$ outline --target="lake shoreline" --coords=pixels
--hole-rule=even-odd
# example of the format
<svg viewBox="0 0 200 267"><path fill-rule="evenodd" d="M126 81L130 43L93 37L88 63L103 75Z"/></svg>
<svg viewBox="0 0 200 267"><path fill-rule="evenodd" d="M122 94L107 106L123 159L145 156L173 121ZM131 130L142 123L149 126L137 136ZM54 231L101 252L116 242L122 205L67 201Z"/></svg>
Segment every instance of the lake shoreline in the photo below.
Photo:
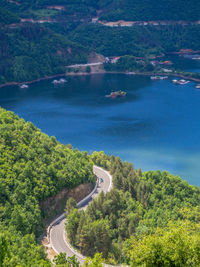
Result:
<svg viewBox="0 0 200 267"><path fill-rule="evenodd" d="M30 84L39 82L43 80L46 80L59 77L66 76L66 74L64 73L60 74L59 74L47 76L42 77L34 80L21 82L9 82L2 84L0 84L0 88L10 86L17 86L17 85L19 86L23 84Z"/></svg>
<svg viewBox="0 0 200 267"><path fill-rule="evenodd" d="M66 76L64 77L71 76L86 76L98 74L121 74L137 76L137 75L142 76L159 76L164 75L166 76L177 77L200 83L200 79L191 77L188 77L182 74L170 73L150 73L146 72L140 73L136 72L129 72L111 71L103 71L99 72L92 72L88 73L84 72L72 73L64 73L53 75L42 77L34 80L22 82L8 82L4 84L0 84L0 88L4 87L13 86L19 86L23 84L31 84L46 80L56 78Z"/></svg>

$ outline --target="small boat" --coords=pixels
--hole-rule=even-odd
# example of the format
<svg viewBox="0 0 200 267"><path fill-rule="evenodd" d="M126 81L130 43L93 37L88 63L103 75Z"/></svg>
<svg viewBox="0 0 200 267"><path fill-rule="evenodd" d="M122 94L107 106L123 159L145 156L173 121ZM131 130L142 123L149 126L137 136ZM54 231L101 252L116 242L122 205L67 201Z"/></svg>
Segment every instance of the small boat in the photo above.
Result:
<svg viewBox="0 0 200 267"><path fill-rule="evenodd" d="M176 84L178 83L178 80L174 79L171 81Z"/></svg>
<svg viewBox="0 0 200 267"><path fill-rule="evenodd" d="M62 78L58 80L54 80L51 82L55 85L58 84L62 84L68 82L64 79Z"/></svg>
<svg viewBox="0 0 200 267"><path fill-rule="evenodd" d="M22 89L25 89L29 87L27 84L24 84L20 85L21 90Z"/></svg>
<svg viewBox="0 0 200 267"><path fill-rule="evenodd" d="M110 95L106 95L105 97L112 97L110 98L122 97L126 96L127 93L125 91L119 90L121 91L115 91L110 93Z"/></svg>
<svg viewBox="0 0 200 267"><path fill-rule="evenodd" d="M197 89L200 89L200 84L198 84L194 87Z"/></svg>
<svg viewBox="0 0 200 267"><path fill-rule="evenodd" d="M135 75L137 73L135 72L127 72L124 74L131 75Z"/></svg>
<svg viewBox="0 0 200 267"><path fill-rule="evenodd" d="M62 78L58 81L61 83L66 83L67 81L67 80Z"/></svg>
<svg viewBox="0 0 200 267"><path fill-rule="evenodd" d="M194 60L200 60L200 56L196 56L196 57L191 58Z"/></svg>
<svg viewBox="0 0 200 267"><path fill-rule="evenodd" d="M57 80L53 80L52 83L55 84L59 84L59 81Z"/></svg>
<svg viewBox="0 0 200 267"><path fill-rule="evenodd" d="M153 80L163 80L168 79L168 76L151 76L150 79Z"/></svg>

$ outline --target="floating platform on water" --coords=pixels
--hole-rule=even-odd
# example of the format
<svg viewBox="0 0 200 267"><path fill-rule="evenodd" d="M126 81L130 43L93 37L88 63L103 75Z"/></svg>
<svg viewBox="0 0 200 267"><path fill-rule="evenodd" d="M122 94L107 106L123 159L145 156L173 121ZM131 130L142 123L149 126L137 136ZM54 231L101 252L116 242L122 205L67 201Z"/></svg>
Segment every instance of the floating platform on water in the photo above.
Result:
<svg viewBox="0 0 200 267"><path fill-rule="evenodd" d="M115 91L110 93L110 95L106 95L105 97L117 98L118 97L125 97L127 93L124 91L120 91L122 90L118 91Z"/></svg>
<svg viewBox="0 0 200 267"><path fill-rule="evenodd" d="M183 85L188 84L190 81L182 79L180 80L173 79L175 80L172 80L173 83Z"/></svg>

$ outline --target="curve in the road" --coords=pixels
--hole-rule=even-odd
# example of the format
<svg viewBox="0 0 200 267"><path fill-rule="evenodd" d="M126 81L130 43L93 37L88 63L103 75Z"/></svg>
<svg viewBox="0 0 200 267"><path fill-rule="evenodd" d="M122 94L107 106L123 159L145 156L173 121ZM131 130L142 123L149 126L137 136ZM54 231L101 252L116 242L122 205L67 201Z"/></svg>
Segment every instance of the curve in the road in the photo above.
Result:
<svg viewBox="0 0 200 267"><path fill-rule="evenodd" d="M65 213L64 213L56 219L49 225L47 233L48 235L50 244L56 253L65 252L67 256L71 256L75 255L78 261L82 264L83 264L85 257L76 251L69 243L66 239L65 236L66 236L65 231L65 222L66 220ZM110 191L112 187L112 177L108 172L101 168L97 166L93 166L93 172L97 177L97 181L95 187L92 192L77 204L78 209L85 209L95 196L96 197L102 190L105 194L106 193Z"/></svg>

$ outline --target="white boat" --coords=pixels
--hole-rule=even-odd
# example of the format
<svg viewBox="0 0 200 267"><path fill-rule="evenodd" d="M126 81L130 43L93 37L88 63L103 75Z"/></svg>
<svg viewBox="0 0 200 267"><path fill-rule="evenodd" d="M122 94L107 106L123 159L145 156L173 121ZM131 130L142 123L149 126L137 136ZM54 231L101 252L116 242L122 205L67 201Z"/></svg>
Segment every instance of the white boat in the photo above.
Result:
<svg viewBox="0 0 200 267"><path fill-rule="evenodd" d="M66 79L61 78L59 81L61 83L66 83L67 82Z"/></svg>
<svg viewBox="0 0 200 267"><path fill-rule="evenodd" d="M57 80L53 80L52 83L54 84L58 84L60 82Z"/></svg>
<svg viewBox="0 0 200 267"><path fill-rule="evenodd" d="M168 76L151 76L151 78L150 76L151 80L163 80L168 79Z"/></svg>
<svg viewBox="0 0 200 267"><path fill-rule="evenodd" d="M54 85L59 84L65 83L68 82L64 79L62 78L58 80L53 80L52 82Z"/></svg>
<svg viewBox="0 0 200 267"><path fill-rule="evenodd" d="M196 57L191 58L194 60L200 60L200 56Z"/></svg>
<svg viewBox="0 0 200 267"><path fill-rule="evenodd" d="M160 76L160 80L163 80L168 79L168 76Z"/></svg>
<svg viewBox="0 0 200 267"><path fill-rule="evenodd" d="M29 87L28 85L24 84L20 85L21 90L22 89L25 89Z"/></svg>
<svg viewBox="0 0 200 267"><path fill-rule="evenodd" d="M126 72L127 75L135 75L137 73L133 72Z"/></svg>
<svg viewBox="0 0 200 267"><path fill-rule="evenodd" d="M197 89L200 89L200 84L198 84L194 87Z"/></svg>
<svg viewBox="0 0 200 267"><path fill-rule="evenodd" d="M177 82L178 84L178 80L174 79L171 81L176 84Z"/></svg>

